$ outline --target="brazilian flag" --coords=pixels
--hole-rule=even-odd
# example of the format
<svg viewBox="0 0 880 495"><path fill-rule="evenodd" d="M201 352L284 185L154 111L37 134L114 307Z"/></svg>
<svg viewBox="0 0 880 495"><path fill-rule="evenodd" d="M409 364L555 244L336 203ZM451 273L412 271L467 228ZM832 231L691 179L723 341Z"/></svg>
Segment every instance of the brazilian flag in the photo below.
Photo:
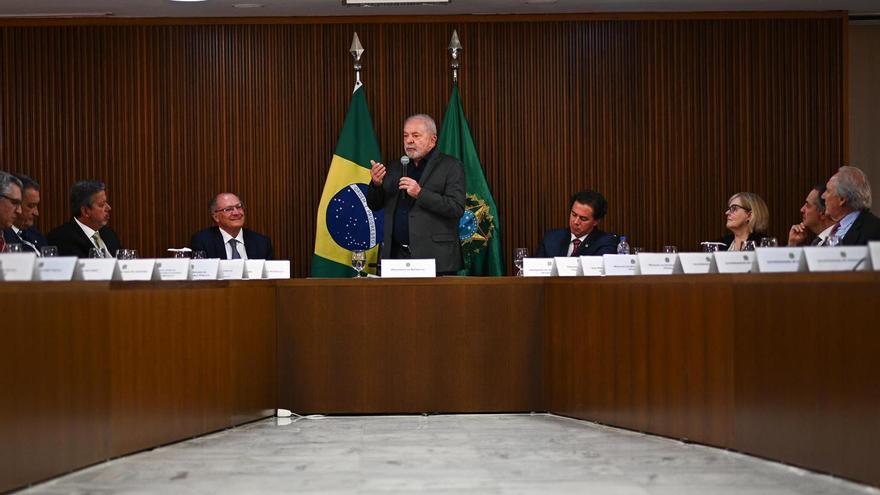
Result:
<svg viewBox="0 0 880 495"><path fill-rule="evenodd" d="M367 251L367 265L376 263L378 244L382 241L383 224L382 211L374 212L369 209L366 202L367 186L370 180L370 160L381 161L380 150L375 134L365 97L362 83L358 82L355 86L350 104L329 170L318 209L315 246L311 269L311 277L352 277L356 273L351 266L352 250ZM372 267L367 271L376 272Z"/></svg>
<svg viewBox="0 0 880 495"><path fill-rule="evenodd" d="M504 272L502 256L498 212L484 175L481 163L462 107L457 83L454 83L451 95L438 140L439 150L462 161L466 177L467 189L465 211L460 221L459 232L464 260L464 268L459 274L464 275L479 275L502 276Z"/></svg>

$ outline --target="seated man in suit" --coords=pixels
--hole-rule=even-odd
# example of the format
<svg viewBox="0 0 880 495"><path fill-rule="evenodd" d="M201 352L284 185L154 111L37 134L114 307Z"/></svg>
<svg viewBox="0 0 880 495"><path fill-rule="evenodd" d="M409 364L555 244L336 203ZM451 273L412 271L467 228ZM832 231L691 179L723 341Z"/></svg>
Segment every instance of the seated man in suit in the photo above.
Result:
<svg viewBox="0 0 880 495"><path fill-rule="evenodd" d="M99 257L111 257L115 256L116 251L122 248L122 244L111 228L107 226L109 221L111 208L107 200L106 188L104 183L91 180L83 180L74 184L70 191L70 206L73 217L67 222L55 228L46 236L49 244L57 246L59 255L64 256L76 256L82 258L89 257L90 249L95 248Z"/></svg>
<svg viewBox="0 0 880 495"><path fill-rule="evenodd" d="M0 170L0 229L5 230L11 227L21 213L22 196L21 193L21 182L14 176ZM4 250L7 242L4 236L0 236L0 253Z"/></svg>
<svg viewBox="0 0 880 495"><path fill-rule="evenodd" d="M216 225L198 232L192 236L190 248L194 251L205 251L207 258L234 259L263 259L270 260L275 258L271 241L268 237L244 228L245 220L245 211L242 201L233 193L220 193L210 202L209 211Z"/></svg>
<svg viewBox="0 0 880 495"><path fill-rule="evenodd" d="M840 240L836 244L845 245L864 245L873 240L880 240L880 219L871 213L870 209L872 201L870 184L864 172L855 167L843 166L827 182L826 190L822 197L826 204L826 212L836 223L830 232L830 237ZM833 239L830 244L835 245Z"/></svg>
<svg viewBox="0 0 880 495"><path fill-rule="evenodd" d="M799 246L805 243L809 232L816 236L810 245L815 246L824 245L835 223L827 214L825 203L822 196L826 189L825 184L816 184L806 198L804 204L800 210L802 217L802 222L792 226L789 233L788 246Z"/></svg>
<svg viewBox="0 0 880 495"><path fill-rule="evenodd" d="M21 213L11 227L4 230L3 235L7 243L13 242L22 244L24 249L32 251L37 255L41 256L40 248L47 245L46 239L34 225L36 219L39 215L38 207L40 202L40 186L38 182L25 175L19 174L14 174L22 183L22 196Z"/></svg>
<svg viewBox="0 0 880 495"><path fill-rule="evenodd" d="M571 197L570 204L569 228L548 231L541 242L536 253L535 257L582 256L600 256L606 254L613 254L617 252L618 237L613 234L607 233L599 229L598 225L607 213L608 205L606 199L598 192L589 190L576 193Z"/></svg>

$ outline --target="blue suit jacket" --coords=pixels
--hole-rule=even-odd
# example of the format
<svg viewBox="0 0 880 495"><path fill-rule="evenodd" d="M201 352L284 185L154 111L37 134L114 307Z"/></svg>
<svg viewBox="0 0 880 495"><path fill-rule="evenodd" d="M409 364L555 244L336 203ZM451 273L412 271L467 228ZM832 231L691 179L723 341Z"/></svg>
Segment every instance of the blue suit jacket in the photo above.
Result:
<svg viewBox="0 0 880 495"><path fill-rule="evenodd" d="M214 226L198 232L192 236L190 247L194 251L205 251L208 258L212 258L227 259L227 254L221 233L219 227ZM274 253L271 241L268 237L247 229L242 229L246 251L248 259L264 259L269 260L274 259Z"/></svg>
<svg viewBox="0 0 880 495"><path fill-rule="evenodd" d="M600 256L606 254L616 254L619 240L617 235L605 232L594 227L592 232L587 236L581 244L576 252L572 253L573 256ZM541 242L535 255L537 257L551 257L566 256L568 248L571 242L571 234L569 229L555 229L547 232Z"/></svg>
<svg viewBox="0 0 880 495"><path fill-rule="evenodd" d="M59 256L76 256L82 258L88 258L90 248L94 247L93 243L85 234L73 218L51 231L46 236L50 245L54 245L58 247ZM119 239L109 226L104 226L99 230L100 236L104 243L107 247L109 256L114 257L117 250L123 247Z"/></svg>
<svg viewBox="0 0 880 495"><path fill-rule="evenodd" d="M34 227L32 226L27 229L21 231L21 235L24 240L35 246L38 251L42 247L47 245L46 238ZM22 243L11 227L10 228L3 230L3 237L7 243ZM24 249L29 249L29 245L23 244Z"/></svg>

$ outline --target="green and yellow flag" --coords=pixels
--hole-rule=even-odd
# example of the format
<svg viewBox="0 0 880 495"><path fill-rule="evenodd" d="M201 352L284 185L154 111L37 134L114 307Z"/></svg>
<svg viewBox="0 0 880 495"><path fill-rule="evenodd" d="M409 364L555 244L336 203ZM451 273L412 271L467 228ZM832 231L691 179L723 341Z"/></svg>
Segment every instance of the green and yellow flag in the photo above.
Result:
<svg viewBox="0 0 880 495"><path fill-rule="evenodd" d="M462 107L457 83L455 82L438 140L439 151L458 158L463 163L467 182L466 209L458 227L464 259L464 269L459 274L466 275L481 275L500 276L504 275L498 214L496 206L488 186L476 148Z"/></svg>
<svg viewBox="0 0 880 495"><path fill-rule="evenodd" d="M367 186L370 180L370 160L381 161L380 150L365 97L362 83L358 82L355 87L331 163L318 209L315 246L311 270L311 277L352 277L356 273L351 266L352 250L367 251L367 265L376 263L378 245L382 239L382 211L374 212L368 208L366 200ZM375 273L374 267L367 270Z"/></svg>

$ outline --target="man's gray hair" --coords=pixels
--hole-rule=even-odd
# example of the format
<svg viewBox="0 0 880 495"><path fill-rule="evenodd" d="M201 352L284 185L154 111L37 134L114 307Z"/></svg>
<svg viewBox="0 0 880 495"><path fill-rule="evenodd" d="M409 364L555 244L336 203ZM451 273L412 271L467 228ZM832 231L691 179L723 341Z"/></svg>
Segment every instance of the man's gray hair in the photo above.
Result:
<svg viewBox="0 0 880 495"><path fill-rule="evenodd" d="M849 166L841 166L836 174L837 180L836 194L846 201L846 205L854 210L861 210L871 208L872 202L872 196L870 184L864 172L860 168Z"/></svg>
<svg viewBox="0 0 880 495"><path fill-rule="evenodd" d="M0 193L4 194L9 194L11 185L16 184L21 190L22 186L22 182L17 178L13 175L3 171L0 171Z"/></svg>
<svg viewBox="0 0 880 495"><path fill-rule="evenodd" d="M420 120L424 121L428 131L432 134L436 136L437 134L437 128L436 123L432 117L426 114L415 114L410 116L405 120L404 125L408 122L412 120Z"/></svg>
<svg viewBox="0 0 880 495"><path fill-rule="evenodd" d="M219 197L223 195L230 194L235 196L240 199L237 194L229 192L222 192L215 195L212 199L209 204L209 216L213 216L217 208L218 204Z"/></svg>

